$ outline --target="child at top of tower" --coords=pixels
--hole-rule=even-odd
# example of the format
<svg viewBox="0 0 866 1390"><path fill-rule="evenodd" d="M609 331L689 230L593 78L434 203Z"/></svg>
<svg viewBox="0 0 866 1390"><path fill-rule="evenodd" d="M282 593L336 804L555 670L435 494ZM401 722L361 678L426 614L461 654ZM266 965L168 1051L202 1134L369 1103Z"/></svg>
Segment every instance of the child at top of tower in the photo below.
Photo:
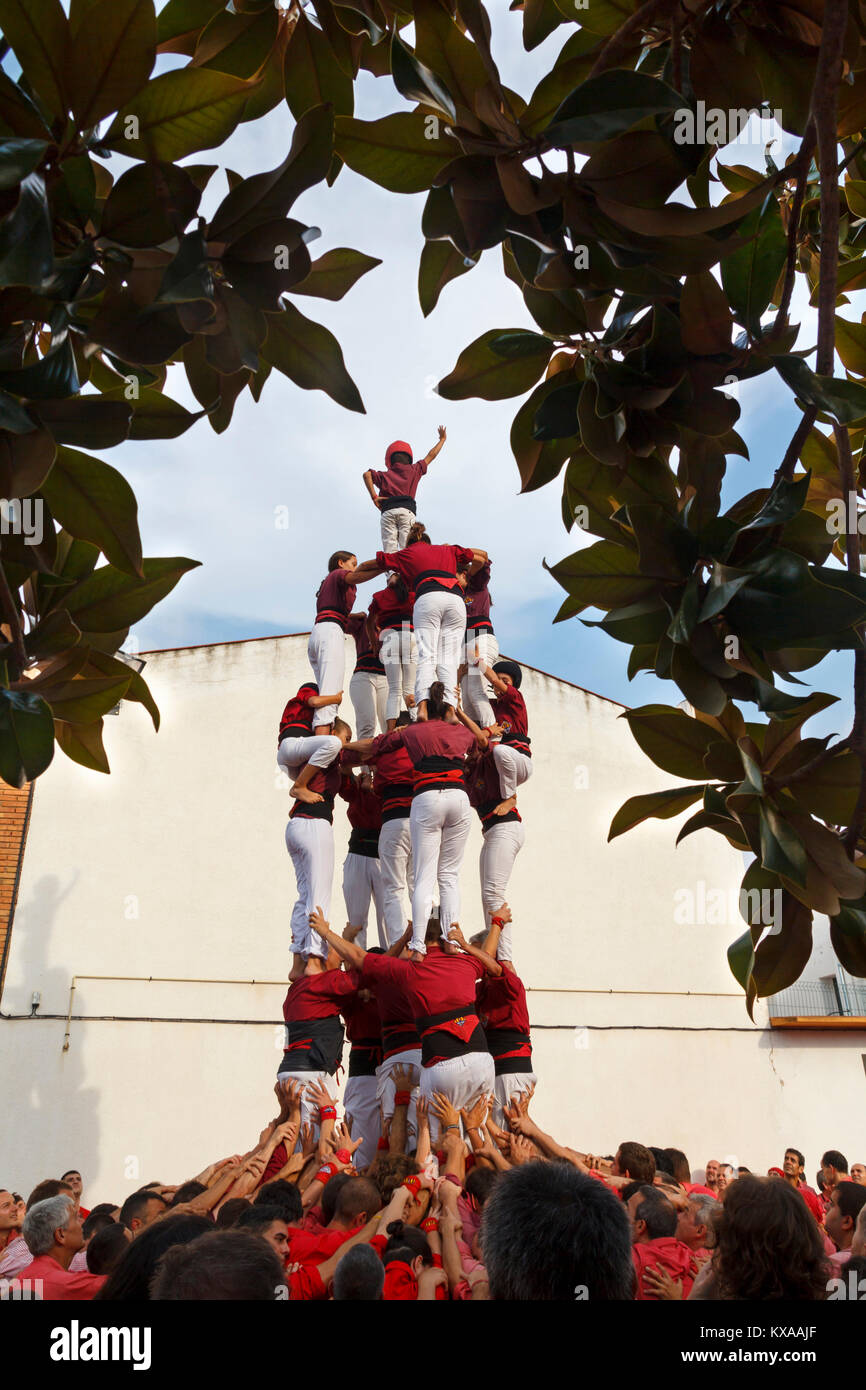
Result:
<svg viewBox="0 0 866 1390"><path fill-rule="evenodd" d="M383 551L392 552L405 548L409 529L415 519L416 511L415 495L420 481L446 441L446 427L439 425L438 430L439 440L418 463L413 462L412 447L404 441L394 441L385 452L385 471L366 470L362 478L374 504L380 510L382 545Z"/></svg>

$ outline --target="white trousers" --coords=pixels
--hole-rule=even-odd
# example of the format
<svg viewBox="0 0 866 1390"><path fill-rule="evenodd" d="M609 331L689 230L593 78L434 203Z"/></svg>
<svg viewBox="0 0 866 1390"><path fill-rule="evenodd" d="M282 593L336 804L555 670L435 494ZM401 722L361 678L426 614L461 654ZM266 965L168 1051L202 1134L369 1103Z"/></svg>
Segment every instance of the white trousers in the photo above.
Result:
<svg viewBox="0 0 866 1390"><path fill-rule="evenodd" d="M350 851L344 860L342 885L348 923L353 926L361 925L363 929L356 940L356 944L366 951L368 917L371 899L374 905L378 934L378 943L383 949L387 949L384 926L382 877L379 858L357 854Z"/></svg>
<svg viewBox="0 0 866 1390"><path fill-rule="evenodd" d="M537 1082L537 1075L532 1072L505 1073L495 1076L493 1116L494 1123L505 1128L504 1121L503 1107L510 1104L512 1097L522 1095L531 1089Z"/></svg>
<svg viewBox="0 0 866 1390"><path fill-rule="evenodd" d="M498 824L494 823L484 834L479 863L482 901L486 926L489 930L492 918L508 900L507 893L510 876L517 856L525 843L525 829L522 822L512 821ZM501 931L497 955L498 960L513 960L511 930L510 924Z"/></svg>
<svg viewBox="0 0 866 1390"><path fill-rule="evenodd" d="M348 687L356 722L355 736L358 740L375 737L377 731L384 733L386 729L386 705L388 697L388 684L386 675L369 672L355 671L352 676Z"/></svg>
<svg viewBox="0 0 866 1390"><path fill-rule="evenodd" d="M533 771L531 758L506 744L496 743L493 749L493 755L499 776L502 799L506 800L516 794L517 788L529 779Z"/></svg>
<svg viewBox="0 0 866 1390"><path fill-rule="evenodd" d="M309 916L316 907L321 908L326 920L330 920L330 908L334 863L333 826L325 819L304 818L298 816L289 819L286 829L286 844L295 869L298 897L291 916L292 951L307 956L311 954L327 958L327 946L318 933L312 932L309 923Z"/></svg>
<svg viewBox="0 0 866 1390"><path fill-rule="evenodd" d="M295 780L306 763L311 763L314 767L326 769L342 751L341 741L333 735L319 735L306 737L288 737L283 739L279 746L277 758L278 765L284 769L291 780Z"/></svg>
<svg viewBox="0 0 866 1390"><path fill-rule="evenodd" d="M458 1110L469 1107L481 1094L488 1095L494 1092L494 1060L488 1052L471 1052L462 1056L448 1059L422 1069L420 1083L420 1092L429 1102L436 1091L444 1094ZM430 1118L431 1139L438 1139L439 1123L431 1109Z"/></svg>
<svg viewBox="0 0 866 1390"><path fill-rule="evenodd" d="M387 629L381 634L380 649L380 659L386 670L387 694L386 720L397 719L401 713L406 695L414 695L417 666L417 655L414 635L406 624L403 629Z"/></svg>
<svg viewBox="0 0 866 1390"><path fill-rule="evenodd" d="M360 1171L371 1163L376 1156L378 1142L381 1132L381 1114L377 1094L377 1077L373 1075L349 1076L345 1085L343 1102L346 1120L349 1124L353 1139L361 1138L362 1142L353 1159L354 1166Z"/></svg>
<svg viewBox="0 0 866 1390"><path fill-rule="evenodd" d="M314 624L308 643L308 657L321 695L331 695L343 690L345 670L345 635L341 627L335 622L328 621ZM314 727L333 723L338 714L338 705L330 705L319 708L314 715Z"/></svg>
<svg viewBox="0 0 866 1390"><path fill-rule="evenodd" d="M407 508L392 508L380 514L382 545L383 551L390 553L405 548L408 538L409 530L416 520L415 514Z"/></svg>
<svg viewBox="0 0 866 1390"><path fill-rule="evenodd" d="M382 907L386 939L386 949L395 943L403 934L408 923L407 894L411 896L414 881L412 852L409 817L405 816L384 822L379 834L379 862L381 869L382 894L383 900Z"/></svg>
<svg viewBox="0 0 866 1390"><path fill-rule="evenodd" d="M393 1116L395 1108L396 1085L392 1075L396 1066L413 1067L423 1073L420 1046L402 1051L385 1059L377 1070L377 1100L379 1104L383 1126ZM416 1101L418 1093L418 1082L411 1090L411 1098L407 1113L407 1122L409 1134L414 1136L417 1132L417 1118Z"/></svg>
<svg viewBox="0 0 866 1390"><path fill-rule="evenodd" d="M414 875L412 902L413 931L410 949L425 954L424 938L434 899L434 891L438 883L440 920L443 937L447 937L452 922L460 920L459 874L472 821L472 813L468 797L464 790L455 788L428 791L413 797L410 815L410 829Z"/></svg>
<svg viewBox="0 0 866 1390"><path fill-rule="evenodd" d="M462 657L466 622L465 602L452 592L433 591L416 598L413 610L413 620L417 649L417 664L415 696L417 702L426 701L433 681L441 681L445 687L445 698L453 707L457 704L457 671Z"/></svg>
<svg viewBox="0 0 866 1390"><path fill-rule="evenodd" d="M308 1098L308 1085L323 1084L331 1093L335 1087L334 1078L324 1071L298 1071L286 1070L279 1073L278 1080L284 1082L289 1080L302 1083L304 1087L301 1097L301 1125L312 1124L317 1132L319 1127L318 1122L318 1105ZM300 1132L294 1151L297 1152L303 1147Z"/></svg>
<svg viewBox="0 0 866 1390"><path fill-rule="evenodd" d="M485 666L492 667L499 658L499 645L494 633L480 632L475 640L467 637L465 659L469 668L461 683L461 690L464 709L482 728L486 728L495 722L490 699L490 686L478 667L472 665L477 653Z"/></svg>

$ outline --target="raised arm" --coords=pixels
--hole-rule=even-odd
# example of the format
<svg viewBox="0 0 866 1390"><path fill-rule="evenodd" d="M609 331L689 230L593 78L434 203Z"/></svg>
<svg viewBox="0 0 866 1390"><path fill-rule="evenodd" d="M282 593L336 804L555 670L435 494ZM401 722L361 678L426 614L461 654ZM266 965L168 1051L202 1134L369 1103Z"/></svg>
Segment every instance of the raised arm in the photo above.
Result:
<svg viewBox="0 0 866 1390"><path fill-rule="evenodd" d="M437 427L438 431L438 438L437 442L427 453L422 461L425 465L429 465L437 456L446 442L447 434L446 426L441 425Z"/></svg>
<svg viewBox="0 0 866 1390"><path fill-rule="evenodd" d="M485 953L493 958L497 958L497 953L502 930L507 925L513 921L510 907L504 902L492 919L491 926L482 948Z"/></svg>
<svg viewBox="0 0 866 1390"><path fill-rule="evenodd" d="M497 977L502 974L502 968L499 962L484 950L474 946L466 941L458 924L453 923L449 931L448 940L457 944L467 954L478 960L483 966L486 972L492 976Z"/></svg>
<svg viewBox="0 0 866 1390"><path fill-rule="evenodd" d="M486 564L489 558L487 552L473 547L473 560L468 569L469 575L473 575Z"/></svg>
<svg viewBox="0 0 866 1390"><path fill-rule="evenodd" d="M472 718L464 711L458 697L458 703L455 710L456 717L474 736L478 747L482 750L486 750L489 745L489 735L487 731L482 730Z"/></svg>
<svg viewBox="0 0 866 1390"><path fill-rule="evenodd" d="M347 940L331 931L329 925L325 919L321 908L317 907L310 915L309 919L312 930L318 933L321 937L343 960L360 969L367 953L359 946L355 942Z"/></svg>
<svg viewBox="0 0 866 1390"><path fill-rule="evenodd" d="M343 694L342 690L334 695L311 695L306 702L311 709L317 709L324 706L334 704L338 705L342 702Z"/></svg>

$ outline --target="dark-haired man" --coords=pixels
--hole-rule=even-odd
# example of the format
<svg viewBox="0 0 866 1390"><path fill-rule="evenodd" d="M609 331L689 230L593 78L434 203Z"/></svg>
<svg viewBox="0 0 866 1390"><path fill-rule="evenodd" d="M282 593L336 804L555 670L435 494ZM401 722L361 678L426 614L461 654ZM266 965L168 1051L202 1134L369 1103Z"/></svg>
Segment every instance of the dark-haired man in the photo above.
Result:
<svg viewBox="0 0 866 1390"><path fill-rule="evenodd" d="M168 1204L162 1196L150 1189L142 1189L131 1194L125 1201L120 1210L119 1221L131 1231L133 1239L168 1209Z"/></svg>
<svg viewBox="0 0 866 1390"><path fill-rule="evenodd" d="M287 1257L289 1237L288 1224L280 1208L275 1205L260 1204L248 1207L239 1217L233 1229L247 1231L260 1237L268 1243L284 1263Z"/></svg>
<svg viewBox="0 0 866 1390"><path fill-rule="evenodd" d="M785 1152L782 1169L784 1180L798 1191L818 1224L822 1226L824 1219L824 1207L820 1197L814 1190L807 1185L805 1178L805 1159L803 1154L795 1148L788 1148Z"/></svg>
<svg viewBox="0 0 866 1390"><path fill-rule="evenodd" d="M837 1187L840 1182L849 1181L848 1161L840 1151L828 1150L823 1155L821 1161L821 1169L822 1195L825 1211L829 1208L833 1190Z"/></svg>
<svg viewBox="0 0 866 1390"><path fill-rule="evenodd" d="M68 1170L62 1175L61 1180L69 1185L77 1205L81 1220L84 1222L90 1213L89 1209L84 1208L81 1204L81 1197L83 1189L83 1182L81 1174L78 1170Z"/></svg>
<svg viewBox="0 0 866 1390"><path fill-rule="evenodd" d="M634 1298L639 1301L653 1300L656 1296L652 1289L652 1279L648 1286L645 1281L647 1273L659 1266L682 1285L682 1297L687 1298L697 1271L697 1265L691 1250L676 1235L678 1223L677 1213L672 1203L653 1186L644 1184L630 1196L626 1204L632 1225L633 1259L636 1281Z"/></svg>
<svg viewBox="0 0 866 1390"><path fill-rule="evenodd" d="M492 1300L548 1301L627 1300L632 1297L633 1280L629 1223L623 1204L612 1193L568 1164L532 1161L503 1173L484 1204L483 1252Z"/></svg>
<svg viewBox="0 0 866 1390"><path fill-rule="evenodd" d="M850 1259L857 1220L861 1209L866 1206L866 1187L849 1181L841 1181L832 1190L825 1222L827 1232L836 1246L836 1251L828 1257L835 1266L844 1265Z"/></svg>

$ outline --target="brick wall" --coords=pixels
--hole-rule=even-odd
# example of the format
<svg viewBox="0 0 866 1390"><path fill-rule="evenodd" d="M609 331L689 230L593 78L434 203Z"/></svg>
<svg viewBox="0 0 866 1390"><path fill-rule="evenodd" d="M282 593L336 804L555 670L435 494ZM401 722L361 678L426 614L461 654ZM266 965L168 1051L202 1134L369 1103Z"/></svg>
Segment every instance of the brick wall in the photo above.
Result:
<svg viewBox="0 0 866 1390"><path fill-rule="evenodd" d="M32 796L32 783L19 791L0 781L0 997L2 991L17 894L17 885L27 832Z"/></svg>

